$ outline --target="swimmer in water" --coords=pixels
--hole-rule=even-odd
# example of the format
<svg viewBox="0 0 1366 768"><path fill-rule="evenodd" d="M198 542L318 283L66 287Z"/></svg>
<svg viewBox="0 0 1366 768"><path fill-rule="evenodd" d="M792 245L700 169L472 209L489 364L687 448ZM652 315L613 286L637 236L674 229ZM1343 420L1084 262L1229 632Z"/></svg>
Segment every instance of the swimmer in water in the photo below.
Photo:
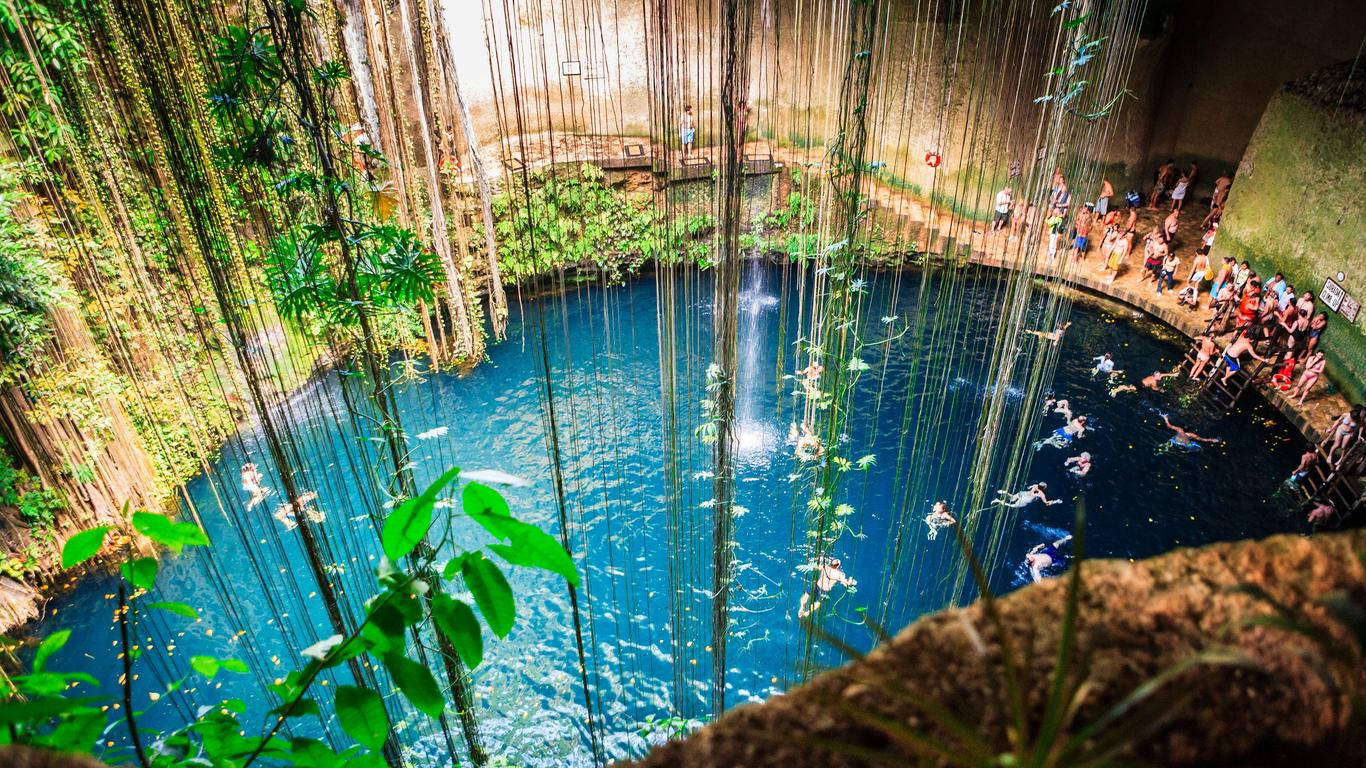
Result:
<svg viewBox="0 0 1366 768"><path fill-rule="evenodd" d="M241 488L251 495L246 508L249 512L268 496L272 490L261 485L263 477L254 463L248 462L241 467Z"/></svg>
<svg viewBox="0 0 1366 768"><path fill-rule="evenodd" d="M819 389L819 381L824 369L813 357L807 367L798 372L798 376L802 378L803 385L808 395L813 395L818 393Z"/></svg>
<svg viewBox="0 0 1366 768"><path fill-rule="evenodd" d="M1336 513L1335 507L1331 502L1321 501L1309 512L1308 518L1308 522L1316 525L1329 522Z"/></svg>
<svg viewBox="0 0 1366 768"><path fill-rule="evenodd" d="M1093 369L1091 374L1093 378L1099 375L1103 374L1108 376L1115 371L1115 364L1111 354L1107 352L1100 356L1092 359L1096 364Z"/></svg>
<svg viewBox="0 0 1366 768"><path fill-rule="evenodd" d="M816 437L807 423L802 423L799 433L794 425L789 432L789 439L795 439L794 457L804 462L813 462L818 461L822 458L824 450L820 440Z"/></svg>
<svg viewBox="0 0 1366 768"><path fill-rule="evenodd" d="M930 513L923 519L929 528L927 537L930 541L936 539L940 529L956 524L956 519L951 515L946 501L941 500L934 503Z"/></svg>
<svg viewBox="0 0 1366 768"><path fill-rule="evenodd" d="M1198 448L1200 443L1218 444L1223 441L1217 438L1206 438L1171 423L1167 415L1163 414L1164 424L1176 434L1169 440L1171 444L1179 447L1189 449Z"/></svg>
<svg viewBox="0 0 1366 768"><path fill-rule="evenodd" d="M803 619L819 608L823 596L833 590L836 585L843 585L851 590L856 585L856 581L845 574L841 569L841 561L836 558L828 559L821 558L811 565L820 570L813 589L803 595L800 602L798 616Z"/></svg>
<svg viewBox="0 0 1366 768"><path fill-rule="evenodd" d="M1065 426L1057 428L1049 437L1034 443L1034 450L1038 450L1045 445L1062 448L1070 445L1072 441L1084 435L1087 423L1087 418L1084 414L1074 418Z"/></svg>
<svg viewBox="0 0 1366 768"><path fill-rule="evenodd" d="M1158 392L1160 384L1164 379L1179 377L1179 371L1175 370L1171 372L1165 372L1155 371L1151 374L1143 378L1141 382L1142 386Z"/></svg>
<svg viewBox="0 0 1366 768"><path fill-rule="evenodd" d="M1003 489L998 491L998 498L994 503L1011 508L1022 508L1027 506L1037 499L1042 501L1047 505L1054 505L1064 503L1061 499L1048 499L1046 495L1047 483L1039 482L1022 491L1011 493Z"/></svg>
<svg viewBox="0 0 1366 768"><path fill-rule="evenodd" d="M1073 418L1073 416L1068 399L1058 399L1050 393L1045 398L1043 411L1045 415L1051 412L1063 414L1065 419L1069 421Z"/></svg>
<svg viewBox="0 0 1366 768"><path fill-rule="evenodd" d="M292 530L297 527L299 514L305 516L310 522L321 523L325 518L322 512L310 505L318 496L317 492L309 491L302 494L293 502L278 505L273 516L285 526L286 530Z"/></svg>
<svg viewBox="0 0 1366 768"><path fill-rule="evenodd" d="M1038 330L1026 330L1026 333L1038 336L1042 339L1056 344L1061 340L1064 334L1070 326L1071 321L1063 323L1050 332L1046 332Z"/></svg>
<svg viewBox="0 0 1366 768"><path fill-rule="evenodd" d="M1069 472L1075 476L1080 477L1086 476L1089 472L1092 466L1092 460L1091 455L1084 451L1077 456L1071 457L1065 460L1064 465L1069 468Z"/></svg>
<svg viewBox="0 0 1366 768"><path fill-rule="evenodd" d="M1137 387L1130 384L1124 384L1113 387L1109 390L1109 396L1113 398L1122 393L1135 392L1137 391Z"/></svg>
<svg viewBox="0 0 1366 768"><path fill-rule="evenodd" d="M1055 566L1062 568L1066 568L1067 558L1060 549L1071 540L1073 536L1069 534L1049 544L1042 543L1037 545L1027 553L1025 560L1032 578L1035 583L1041 582L1044 577L1044 571Z"/></svg>

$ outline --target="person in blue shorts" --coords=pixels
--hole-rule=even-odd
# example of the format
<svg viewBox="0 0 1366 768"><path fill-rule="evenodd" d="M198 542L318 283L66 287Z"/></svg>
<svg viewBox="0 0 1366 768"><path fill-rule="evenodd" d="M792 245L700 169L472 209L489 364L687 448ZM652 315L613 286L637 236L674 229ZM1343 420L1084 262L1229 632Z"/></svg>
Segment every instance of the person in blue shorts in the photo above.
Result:
<svg viewBox="0 0 1366 768"><path fill-rule="evenodd" d="M1061 550L1073 537L1069 534L1051 543L1040 543L1030 550L1025 559L1034 583L1041 582L1045 576L1045 571L1052 569L1060 571L1066 568L1068 558Z"/></svg>

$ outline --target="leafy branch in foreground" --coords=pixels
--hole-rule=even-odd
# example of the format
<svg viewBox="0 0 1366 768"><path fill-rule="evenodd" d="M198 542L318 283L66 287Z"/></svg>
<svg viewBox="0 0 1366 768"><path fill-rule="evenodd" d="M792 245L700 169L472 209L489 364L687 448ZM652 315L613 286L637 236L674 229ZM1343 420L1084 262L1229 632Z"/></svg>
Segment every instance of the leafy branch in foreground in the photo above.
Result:
<svg viewBox="0 0 1366 768"><path fill-rule="evenodd" d="M414 554L434 525L443 492L459 476L453 467L417 497L405 500L386 518L379 536L384 556L375 572L379 591L365 603L364 619L347 633L333 635L297 652L305 664L268 686L276 704L254 736L243 722L248 705L237 698L202 707L194 720L169 731L152 730L139 722L143 712L133 710L132 684L136 666L148 650L135 642L138 623L152 610L193 621L199 612L185 603L149 600L160 568L157 558L128 554L120 568L118 615L122 671L118 707L106 697L72 694L75 686L98 687L98 681L86 673L63 673L48 664L71 638L71 630L58 631L40 641L27 673L0 680L0 744L21 744L68 753L94 754L111 763L132 763L146 768L247 767L264 758L272 764L315 768L384 766L381 750L393 732L382 692L348 685L336 686L331 703L337 725L356 744L337 751L321 740L300 736L283 738L293 722L315 717L328 726L317 683L326 671L360 656L386 669L395 688L413 708L431 718L440 718L447 708L446 694L430 670L409 656L410 633L439 632L450 640L467 667L477 667L484 658L484 625L498 637L506 637L515 624L515 595L495 557L509 564L551 571L577 586L578 578L572 559L555 537L512 516L503 497L494 489L471 481L461 492L460 513L477 523L492 539L477 549L459 550L442 566ZM125 515L138 533L178 554L187 547L209 546L208 536L195 524L125 507ZM211 680L223 672L246 674L252 670L241 659L192 656L189 672L152 697L154 701L180 690L194 675ZM62 566L72 569L98 555L113 528L104 525L71 536L62 550ZM127 747L102 749L116 728L128 732ZM435 582L422 579L424 573L441 573ZM451 549L449 538L433 549ZM316 733L316 725L296 730Z"/></svg>

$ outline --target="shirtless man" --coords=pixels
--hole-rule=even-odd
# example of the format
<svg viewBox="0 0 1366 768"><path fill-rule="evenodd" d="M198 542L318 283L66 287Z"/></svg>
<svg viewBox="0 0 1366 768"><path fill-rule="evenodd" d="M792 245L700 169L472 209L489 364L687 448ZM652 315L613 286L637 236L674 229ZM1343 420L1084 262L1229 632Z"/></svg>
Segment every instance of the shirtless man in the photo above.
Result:
<svg viewBox="0 0 1366 768"><path fill-rule="evenodd" d="M1072 255L1079 261L1084 261L1089 247L1089 233L1091 229L1093 218L1092 207L1088 204L1079 208L1074 221L1074 227L1075 235L1071 251Z"/></svg>
<svg viewBox="0 0 1366 768"><path fill-rule="evenodd" d="M1069 467L1069 472L1077 477L1083 477L1088 474L1092 466L1092 460L1091 455L1084 451L1077 456L1071 457L1065 460L1064 466Z"/></svg>
<svg viewBox="0 0 1366 768"><path fill-rule="evenodd" d="M1214 185L1214 191L1211 200L1211 208L1218 208L1222 207L1226 199L1233 180L1226 172L1220 176L1216 181Z"/></svg>
<svg viewBox="0 0 1366 768"><path fill-rule="evenodd" d="M803 385L808 395L814 395L818 393L819 389L819 381L824 369L814 358L810 362L807 367L798 372L798 376L802 377Z"/></svg>
<svg viewBox="0 0 1366 768"><path fill-rule="evenodd" d="M1246 334L1241 333L1224 349L1223 358L1227 369L1221 379L1221 383L1227 385L1228 381L1242 368L1242 355L1249 355L1256 360L1265 362L1267 360L1256 353L1252 346L1252 342Z"/></svg>
<svg viewBox="0 0 1366 768"><path fill-rule="evenodd" d="M1096 213L1101 216L1105 216L1109 212L1111 199L1114 194L1113 186L1108 179L1102 179L1100 190L1097 197L1096 206Z"/></svg>
<svg viewBox="0 0 1366 768"><path fill-rule="evenodd" d="M1036 499L1043 501L1045 505L1054 505L1063 503L1062 499L1049 499L1046 495L1046 483L1040 482L1031 486L1027 489L1012 493L1002 489L998 491L998 497L994 503L1011 508L1023 508L1033 503Z"/></svg>
<svg viewBox="0 0 1366 768"><path fill-rule="evenodd" d="M1033 580L1036 584L1044 579L1043 571L1055 565L1066 566L1066 556L1061 553L1060 548L1072 539L1072 535L1067 535L1051 544L1042 543L1037 545L1027 553L1025 561L1030 571Z"/></svg>
<svg viewBox="0 0 1366 768"><path fill-rule="evenodd" d="M1167 415L1163 413L1164 424L1175 433L1170 441L1175 445L1185 448L1191 448L1198 447L1198 443L1203 443L1216 444L1222 442L1220 439L1203 437L1190 431L1171 423Z"/></svg>
<svg viewBox="0 0 1366 768"><path fill-rule="evenodd" d="M828 559L820 558L814 564L819 570L814 588L803 595L800 602L798 615L803 619L819 608L823 596L833 590L836 585L844 585L847 589L856 586L856 581L845 574L841 569L841 561L836 558Z"/></svg>
<svg viewBox="0 0 1366 768"><path fill-rule="evenodd" d="M1196 336L1194 340L1197 345L1196 361L1191 370L1190 379L1195 380L1209 367L1211 359L1217 350L1217 346L1212 337L1202 334Z"/></svg>
<svg viewBox="0 0 1366 768"><path fill-rule="evenodd" d="M1045 445L1061 448L1070 445L1072 441L1083 436L1086 430L1087 418L1084 414L1070 420L1065 426L1055 429L1048 438L1035 442L1033 446L1036 451Z"/></svg>
<svg viewBox="0 0 1366 768"><path fill-rule="evenodd" d="M1144 377L1141 381L1142 386L1154 391L1158 391L1160 383L1165 379L1179 376L1179 371L1175 370L1169 372L1164 372L1156 371Z"/></svg>

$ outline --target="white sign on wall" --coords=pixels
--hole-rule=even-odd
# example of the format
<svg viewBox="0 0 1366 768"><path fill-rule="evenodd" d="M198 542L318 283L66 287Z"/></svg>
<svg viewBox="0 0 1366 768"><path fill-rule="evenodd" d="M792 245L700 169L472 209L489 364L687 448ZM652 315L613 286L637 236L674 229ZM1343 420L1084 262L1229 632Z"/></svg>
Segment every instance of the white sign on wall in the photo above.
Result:
<svg viewBox="0 0 1366 768"><path fill-rule="evenodd" d="M1354 323L1361 306L1357 300L1349 294L1344 294L1338 310L1341 315L1350 323Z"/></svg>
<svg viewBox="0 0 1366 768"><path fill-rule="evenodd" d="M1323 288L1320 293L1320 298L1331 310L1338 311L1340 303L1342 302L1345 292L1341 286L1331 278L1327 278Z"/></svg>

